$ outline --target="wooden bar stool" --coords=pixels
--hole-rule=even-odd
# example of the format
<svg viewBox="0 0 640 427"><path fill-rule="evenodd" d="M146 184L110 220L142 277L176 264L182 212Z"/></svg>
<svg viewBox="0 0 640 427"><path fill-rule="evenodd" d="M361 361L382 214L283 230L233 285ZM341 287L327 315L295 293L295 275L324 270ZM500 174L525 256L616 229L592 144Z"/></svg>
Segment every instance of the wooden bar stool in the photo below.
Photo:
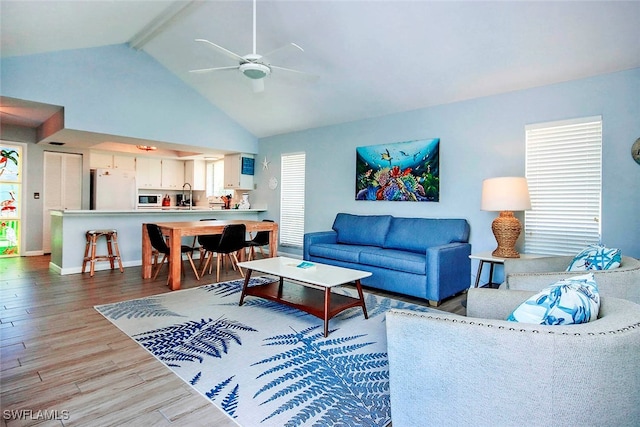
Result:
<svg viewBox="0 0 640 427"><path fill-rule="evenodd" d="M90 276L93 277L95 270L95 261L109 261L112 270L115 268L114 261L117 260L119 265L120 272L124 272L119 250L117 239L117 231L112 229L110 230L90 230L86 232L86 245L82 268L82 273L85 272L87 262L90 262ZM96 250L98 239L103 236L106 238L107 248L107 255L96 255Z"/></svg>

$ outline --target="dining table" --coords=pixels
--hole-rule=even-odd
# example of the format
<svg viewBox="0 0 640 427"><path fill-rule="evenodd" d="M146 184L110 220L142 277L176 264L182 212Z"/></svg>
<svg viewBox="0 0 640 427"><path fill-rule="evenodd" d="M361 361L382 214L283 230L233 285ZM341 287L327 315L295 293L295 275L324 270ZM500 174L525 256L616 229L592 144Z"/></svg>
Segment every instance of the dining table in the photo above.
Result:
<svg viewBox="0 0 640 427"><path fill-rule="evenodd" d="M263 231L269 231L269 257L277 257L278 231L278 223L267 221L241 220L209 220L207 221L196 221L162 222L156 223L165 237L166 235L170 251L169 260L170 276L168 285L171 290L180 290L181 284L182 252L181 254L182 237L190 236L222 234L225 225L244 224L248 233ZM142 278L147 279L152 277L152 247L146 227L146 223L142 223ZM240 258L243 262L245 255L245 251L240 251Z"/></svg>

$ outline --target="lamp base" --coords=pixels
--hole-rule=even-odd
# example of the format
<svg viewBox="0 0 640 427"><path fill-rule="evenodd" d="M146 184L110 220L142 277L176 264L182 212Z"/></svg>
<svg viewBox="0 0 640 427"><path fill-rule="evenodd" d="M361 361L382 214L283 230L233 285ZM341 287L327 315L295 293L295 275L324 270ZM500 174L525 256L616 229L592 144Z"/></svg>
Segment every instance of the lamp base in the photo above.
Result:
<svg viewBox="0 0 640 427"><path fill-rule="evenodd" d="M521 231L521 224L519 220L515 218L512 211L501 211L499 216L492 223L492 230L496 239L498 246L492 253L493 256L501 258L519 258L520 256L519 252L515 249L515 245Z"/></svg>

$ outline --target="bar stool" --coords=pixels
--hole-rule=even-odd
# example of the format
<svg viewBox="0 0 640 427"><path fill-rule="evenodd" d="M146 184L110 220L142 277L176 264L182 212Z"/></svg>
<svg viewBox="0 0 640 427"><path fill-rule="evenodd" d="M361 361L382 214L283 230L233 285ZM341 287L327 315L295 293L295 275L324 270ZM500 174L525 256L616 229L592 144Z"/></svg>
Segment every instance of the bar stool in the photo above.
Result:
<svg viewBox="0 0 640 427"><path fill-rule="evenodd" d="M85 272L87 262L90 262L90 276L94 277L95 265L95 261L109 261L112 271L115 267L113 262L117 259L119 266L120 272L124 272L119 250L117 239L117 231L112 229L110 230L90 230L86 232L86 245L82 268L82 273ZM96 248L99 237L105 237L106 240L108 255L96 255Z"/></svg>

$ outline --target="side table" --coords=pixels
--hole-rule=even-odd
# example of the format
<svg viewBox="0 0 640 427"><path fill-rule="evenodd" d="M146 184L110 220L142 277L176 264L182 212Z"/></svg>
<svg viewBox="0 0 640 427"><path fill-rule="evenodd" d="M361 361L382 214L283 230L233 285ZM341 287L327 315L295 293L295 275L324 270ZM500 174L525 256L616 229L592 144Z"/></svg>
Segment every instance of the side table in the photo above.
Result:
<svg viewBox="0 0 640 427"><path fill-rule="evenodd" d="M478 287L483 267L485 263L490 263L489 280L487 284L490 288L494 285L501 285L498 283L494 283L493 278L494 266L497 264L504 264L505 258L497 257L492 255L492 251L488 251L484 252L481 252L474 254L469 255L469 258L479 260L479 263L474 287ZM519 259L530 259L543 257L546 255L529 254L525 254L521 253Z"/></svg>

